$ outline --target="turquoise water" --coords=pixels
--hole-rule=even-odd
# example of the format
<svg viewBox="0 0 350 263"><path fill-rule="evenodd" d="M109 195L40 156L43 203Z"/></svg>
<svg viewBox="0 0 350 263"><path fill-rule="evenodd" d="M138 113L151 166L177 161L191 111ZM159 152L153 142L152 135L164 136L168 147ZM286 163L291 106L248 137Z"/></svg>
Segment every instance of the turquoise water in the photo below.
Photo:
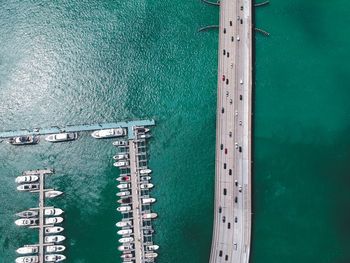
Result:
<svg viewBox="0 0 350 263"><path fill-rule="evenodd" d="M153 196L158 199L153 209L160 215L155 224L155 242L161 246L158 262L170 263L179 262L203 263L208 261L211 243L213 202L217 52L217 32L196 33L200 26L218 23L218 9L195 1L21 1L0 1L0 126L4 129L115 121L139 118L156 118L157 126L151 131L154 136L149 145L149 165L154 171L153 181L155 185ZM348 49L350 40L347 27L349 3L345 1L271 1L271 6L257 10L256 25L271 32L270 38L256 36L256 72L254 156L254 214L252 262L317 262L350 263L348 222L349 218L348 170L350 142L347 136L349 128ZM36 231L17 228L14 224L14 213L37 204L36 195L15 192L14 177L24 170L45 167L54 167L57 174L48 179L48 185L64 191L66 195L50 203L65 209L66 262L77 263L120 262L115 224L119 217L116 211L116 180L118 172L113 166L111 158L115 151L110 142L94 140L85 133L77 142L52 145L44 142L34 147L18 148L2 143L0 149L0 197L3 201L0 207L0 263L14 262L16 247L38 241Z"/></svg>

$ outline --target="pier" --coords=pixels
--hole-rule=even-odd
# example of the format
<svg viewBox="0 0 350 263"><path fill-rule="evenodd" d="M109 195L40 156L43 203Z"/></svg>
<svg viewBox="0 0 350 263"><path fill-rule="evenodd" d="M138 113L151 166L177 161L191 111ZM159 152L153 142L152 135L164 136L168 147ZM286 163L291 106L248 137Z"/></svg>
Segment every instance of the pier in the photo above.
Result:
<svg viewBox="0 0 350 263"><path fill-rule="evenodd" d="M217 106L216 143L215 178L215 189L214 218L212 244L210 258L210 263L248 263L250 252L251 224L251 126L252 104L252 41L253 36L252 15L253 4L251 0L221 0L220 5L220 26L219 30Z"/></svg>

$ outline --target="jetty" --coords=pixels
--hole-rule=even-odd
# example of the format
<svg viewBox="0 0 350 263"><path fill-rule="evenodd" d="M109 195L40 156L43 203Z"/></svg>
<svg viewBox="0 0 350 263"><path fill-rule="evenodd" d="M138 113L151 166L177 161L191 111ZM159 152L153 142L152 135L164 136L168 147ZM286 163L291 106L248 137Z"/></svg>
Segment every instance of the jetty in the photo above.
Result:
<svg viewBox="0 0 350 263"><path fill-rule="evenodd" d="M216 140L215 183L214 218L212 244L210 258L210 263L248 263L250 252L251 224L251 132L252 98L252 46L253 36L252 13L253 4L251 0L221 0L220 5L220 16L218 62L217 109Z"/></svg>

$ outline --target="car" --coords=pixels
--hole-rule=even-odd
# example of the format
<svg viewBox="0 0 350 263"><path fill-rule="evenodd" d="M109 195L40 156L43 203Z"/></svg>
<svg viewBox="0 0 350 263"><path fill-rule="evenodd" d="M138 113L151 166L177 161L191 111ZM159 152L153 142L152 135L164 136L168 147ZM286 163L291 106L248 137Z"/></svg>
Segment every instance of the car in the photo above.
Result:
<svg viewBox="0 0 350 263"><path fill-rule="evenodd" d="M241 5L240 10L243 11L243 6L242 7Z"/></svg>
<svg viewBox="0 0 350 263"><path fill-rule="evenodd" d="M220 205L219 209L219 213L223 212L222 211L222 207Z"/></svg>
<svg viewBox="0 0 350 263"><path fill-rule="evenodd" d="M230 26L232 26L232 21L230 21Z"/></svg>
<svg viewBox="0 0 350 263"><path fill-rule="evenodd" d="M229 95L229 91L226 91L226 97L230 96Z"/></svg>
<svg viewBox="0 0 350 263"><path fill-rule="evenodd" d="M226 29L225 27L223 33L226 34Z"/></svg>
<svg viewBox="0 0 350 263"><path fill-rule="evenodd" d="M223 150L223 144L221 144L220 147L221 150Z"/></svg>
<svg viewBox="0 0 350 263"><path fill-rule="evenodd" d="M240 37L238 35L237 37L237 41L240 41Z"/></svg>
<svg viewBox="0 0 350 263"><path fill-rule="evenodd" d="M224 108L222 108L221 112L224 113Z"/></svg>
<svg viewBox="0 0 350 263"><path fill-rule="evenodd" d="M229 135L229 137L232 137L232 132L230 130Z"/></svg>
<svg viewBox="0 0 350 263"><path fill-rule="evenodd" d="M222 78L223 81L225 81L225 75L223 75Z"/></svg>
<svg viewBox="0 0 350 263"><path fill-rule="evenodd" d="M229 82L229 79L226 79L226 83L228 86Z"/></svg>
<svg viewBox="0 0 350 263"><path fill-rule="evenodd" d="M236 196L234 200L235 200L235 203L238 203L238 197Z"/></svg>
<svg viewBox="0 0 350 263"><path fill-rule="evenodd" d="M235 218L235 223L239 222L238 221L238 218L236 216Z"/></svg>
<svg viewBox="0 0 350 263"><path fill-rule="evenodd" d="M233 102L233 100L231 98L229 102L230 102L231 105Z"/></svg>
<svg viewBox="0 0 350 263"><path fill-rule="evenodd" d="M239 181L235 180L235 186L238 186L238 182Z"/></svg>
<svg viewBox="0 0 350 263"><path fill-rule="evenodd" d="M231 37L231 42L234 42L234 36Z"/></svg>
<svg viewBox="0 0 350 263"><path fill-rule="evenodd" d="M226 221L226 217L224 215L222 218L222 222L225 223Z"/></svg>
<svg viewBox="0 0 350 263"><path fill-rule="evenodd" d="M223 50L223 55L227 54L226 53L226 50L224 48Z"/></svg>
<svg viewBox="0 0 350 263"><path fill-rule="evenodd" d="M227 148L225 148L225 154L227 154Z"/></svg>

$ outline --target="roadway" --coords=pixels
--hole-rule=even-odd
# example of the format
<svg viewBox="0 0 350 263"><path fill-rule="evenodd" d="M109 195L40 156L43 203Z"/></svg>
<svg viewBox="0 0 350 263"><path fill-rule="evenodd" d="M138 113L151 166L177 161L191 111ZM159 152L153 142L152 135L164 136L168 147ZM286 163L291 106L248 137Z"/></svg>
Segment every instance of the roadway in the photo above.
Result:
<svg viewBox="0 0 350 263"><path fill-rule="evenodd" d="M218 62L218 84L217 107L215 187L214 219L213 234L210 263L230 262L239 263L248 263L250 251L251 223L251 124L252 102L252 0L221 0L220 5L220 16Z"/></svg>

